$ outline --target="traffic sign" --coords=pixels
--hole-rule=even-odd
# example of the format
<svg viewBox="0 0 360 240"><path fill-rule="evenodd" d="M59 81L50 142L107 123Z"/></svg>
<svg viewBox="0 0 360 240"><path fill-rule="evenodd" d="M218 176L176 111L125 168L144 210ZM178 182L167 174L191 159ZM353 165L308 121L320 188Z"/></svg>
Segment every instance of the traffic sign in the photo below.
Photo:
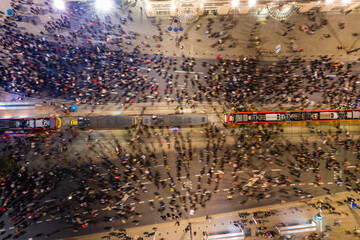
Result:
<svg viewBox="0 0 360 240"><path fill-rule="evenodd" d="M315 220L318 221L322 221L322 216L320 215L315 215Z"/></svg>
<svg viewBox="0 0 360 240"><path fill-rule="evenodd" d="M355 210L357 210L357 204L354 202L352 202L351 207Z"/></svg>

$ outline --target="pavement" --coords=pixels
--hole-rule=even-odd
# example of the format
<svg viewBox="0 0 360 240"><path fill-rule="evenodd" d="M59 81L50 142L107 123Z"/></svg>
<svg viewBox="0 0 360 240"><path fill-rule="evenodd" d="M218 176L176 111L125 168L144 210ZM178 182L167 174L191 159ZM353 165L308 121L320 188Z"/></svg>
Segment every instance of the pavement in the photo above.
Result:
<svg viewBox="0 0 360 240"><path fill-rule="evenodd" d="M263 59L273 60L279 57L289 56L300 57L307 59L315 58L320 55L328 55L340 60L340 59L356 61L360 56L360 51L349 54L346 52L360 48L360 33L357 26L360 15L359 11L353 11L349 14L343 14L339 12L315 13L316 19L312 22L305 13L296 13L286 20L282 22L254 12L244 15L227 15L222 22L219 17L209 16L203 16L195 23L183 24L184 31L179 33L179 37L183 36L183 40L180 44L180 48L175 45L175 33L167 30L172 21L168 17L153 19L148 19L140 7L144 7L140 1L130 3L122 0L122 7L115 6L111 13L96 12L100 18L104 18L105 14L110 14L112 23L119 24L119 17L127 17L130 9L133 21L128 21L122 27L126 32L133 31L139 34L136 40L131 40L132 46L122 45L123 50L139 45L143 47L142 51L148 53L163 52L165 56L182 55L193 56L198 58L213 59L218 55L228 58L235 58L239 56L248 57L259 55L255 47L260 47ZM38 15L30 14L28 5L23 5L22 10L26 20L17 24L21 28L38 35L43 28L44 23L52 17L59 18L62 12L58 11L51 13L46 12ZM217 51L218 45L213 48L209 46L220 39L218 38L207 37L206 28L209 21L213 22L210 26L212 30L211 33L223 31L223 35L229 34L230 38L222 43L223 50ZM304 26L310 26L315 23L316 31L311 34L300 29ZM163 41L157 41L151 36L156 35L159 36L159 29L163 34ZM10 6L10 0L2 0L1 5L4 9ZM236 24L231 29L223 30L232 20ZM39 7L44 7L43 0L33 0ZM282 49L278 54L274 53L275 47L280 44ZM291 49L293 45L297 45L298 50L302 49L302 52L295 52ZM328 24L320 29L321 20L327 20ZM288 27L294 25L293 30L282 36ZM55 34L69 35L66 31L59 30ZM345 29L338 28L338 23L345 23ZM235 48L228 47L232 41L236 42ZM145 47L142 41L147 41L151 47ZM46 33L44 37L49 39L53 37ZM250 39L260 39L259 44ZM325 38L325 34L330 34L330 38ZM336 46L344 46L340 51ZM197 24L201 27L196 30ZM355 32L358 36L352 36ZM296 37L292 45L290 43ZM183 35L187 34L187 38ZM148 40L146 36L150 36ZM160 47L156 47L159 43Z"/></svg>
<svg viewBox="0 0 360 240"><path fill-rule="evenodd" d="M309 22L305 15L294 15L289 20L289 24L296 23L295 28L285 36L281 36L287 27L286 23L251 15L233 16L238 24L226 32L239 42L234 49L226 47L221 51L209 46L218 39L206 37L205 28L209 18L213 20L212 29L220 29L223 23L212 17L202 17L197 23L184 26L189 38L180 43L184 48L176 48L174 40L175 34L166 32L169 23L169 19L163 19L160 28L165 33L163 42L157 42L151 37L159 32L157 26L159 19L154 24L142 14L139 14L139 2L125 7L124 11L117 12L122 16L127 16L127 10L131 8L134 22L125 23L124 30L141 33L137 39L132 41L132 45L123 48L132 48L145 40L151 44L150 48L144 47L144 52L153 53L160 51L167 55L182 55L201 57L204 61L213 60L219 53L222 57L253 56L257 55L256 46L249 46L249 36L254 27L254 35L261 39L259 45L263 52L263 57L270 60L274 57L273 48L280 43L283 48L277 56L301 56L307 59L326 54L337 58L352 61L358 58L358 53L346 55L345 51L359 47L358 39L351 35L356 28L359 14L355 12L348 15L320 14L318 18L326 18L329 22L328 26L310 35L299 30L301 26ZM273 230L276 223L290 221L295 216L305 220L311 218L319 211L307 210L306 205L297 213L289 211L291 204L303 204L299 202L277 205L283 197L278 195L280 189L298 187L310 192L314 195L322 195L321 188L314 185L314 174L307 172L298 181L287 185L274 184L270 192L277 197L257 203L254 198L237 195L231 202L225 199L233 178L227 174L220 186L220 190L206 209L201 209L195 214L202 217L191 218L194 233L197 232L196 238L201 239L202 232L215 233L238 230L232 223L237 219L237 211L232 212L236 208L245 211L259 205L267 205L258 209L280 209L283 213L271 220L269 225ZM118 140L125 145L133 136L126 129L117 131L95 131L92 135L92 142L85 139L91 134L87 131L79 131L78 137L69 146L69 151L61 154L59 158L44 160L44 156L39 156L35 150L30 150L28 158L30 167L39 168L43 166L50 168L58 165L67 166L72 161L83 164L93 161L102 164L102 155L115 155L106 153L105 149L111 149L113 143ZM69 101L55 100L60 104L56 108L46 104L35 111L23 111L30 115L52 114L66 118L73 116L117 114L134 115L138 116L141 109L146 106L144 114L165 113L174 113L176 104L158 103L154 105L148 103L134 104L130 106L124 106L114 103L102 106L79 105L78 111L65 117L59 106L64 103L73 104ZM122 224L117 221L111 224L111 228L126 227L132 236L140 236L145 231L151 231L155 224L159 229L155 235L167 239L188 239L190 234L183 231L188 221L182 220L178 228L172 222L160 225L158 213L146 214L141 221L146 224L154 223L140 228L131 228L131 224ZM257 171L264 170L274 176L289 175L290 170L260 161L253 155L251 165L236 173L242 182L249 181ZM59 14L51 14L47 13L34 16L28 13L25 5L22 10L28 17L27 22L19 23L21 29L38 34L44 24L51 16L59 18ZM67 216L45 217L33 224L30 234L38 232L51 231L69 226L63 222ZM300 145L304 140L315 141L328 147L325 140L311 132L305 125L284 130L292 133L288 140ZM157 158L161 159L163 150L172 159L177 157L173 150L174 140L171 138L171 147L168 151L158 147L159 137L172 132L168 130L151 129L145 147L156 147ZM221 126L219 115L230 108L217 103L210 104L206 103L198 105L194 112L210 114L212 123ZM203 128L181 129L183 136L189 133L193 139L193 144L202 152L209 140L200 132ZM59 195L66 196L79 187L79 179L67 180L59 187L60 191L49 195L47 201L57 200ZM142 194L141 202L127 201L130 206L134 205L140 213L149 213L149 207L146 203L153 199L152 193L158 190L151 184L146 184L150 190L148 194ZM321 173L326 172L323 185L335 191L343 191L344 187L334 185L335 173L325 170L325 166L321 165ZM191 181L187 180L185 175L180 183L196 186L196 178L203 164L194 161L191 165ZM343 225L356 227L358 216L344 206L343 211L353 215L343 215ZM221 150L235 148L235 141L242 129L235 129L235 137L230 134L231 128L226 128L228 145L222 146ZM339 147L339 156L348 158L353 169L357 161L354 154ZM108 223L100 222L81 233L102 232ZM296 44L304 52L290 53L289 46L292 37L297 37ZM343 229L330 233L340 239L345 239ZM136 154L148 154L148 149L139 145ZM335 33L338 22L345 22L346 28ZM52 238L75 235L80 233L60 233ZM88 217L89 212L80 210L74 215ZM343 127L352 131L359 131L359 125ZM211 223L204 221L206 214L212 214L213 219ZM82 158L77 160L70 153L79 152ZM164 167L160 163L157 167L162 174L166 174ZM5 113L14 116L24 116L17 111ZM171 163L171 174L175 175L176 163ZM305 139L293 137L305 134L313 135ZM110 212L105 208L100 216L106 217ZM163 189L164 196L171 196L169 189ZM194 111L185 106L183 113L189 113ZM214 148L219 145L212 139L210 146ZM69 139L70 134L63 131L63 138ZM298 200L299 196L292 195L288 200ZM339 50L335 47L342 44L346 50ZM331 129L335 131L334 126L325 126L323 130ZM112 159L115 165L120 162L116 156ZM47 148L44 153L53 154L51 148ZM7 7L9 0L4 0L1 5ZM331 38L324 38L323 34L331 33ZM2 94L4 101L13 99ZM202 25L198 31L194 29L197 24ZM251 228L252 238L255 226L246 226ZM260 193L264 187L257 183ZM232 166L228 165L226 171L231 172ZM7 230L13 231L14 227L7 226ZM284 158L293 159L288 153ZM51 39L53 36L46 35L43 37ZM124 150L133 153L129 147ZM116 23L114 12L111 16ZM240 205L244 198L247 203ZM82 239L92 239L89 235ZM58 33L66 35L66 32L60 31ZM330 215L328 224L332 225ZM60 149L54 143L54 149ZM31 23L30 19L34 20L35 24ZM151 39L145 39L148 34ZM254 128L254 134L259 129ZM227 39L223 44L228 45ZM33 1L40 4L40 0ZM105 207L100 205L100 210ZM201 39L200 43L195 39ZM203 71L200 67L197 71ZM268 144L268 148L274 147ZM155 47L160 44L160 48ZM214 106L217 111L213 111Z"/></svg>
<svg viewBox="0 0 360 240"><path fill-rule="evenodd" d="M357 200L354 202L359 203L359 194L344 192L340 192L331 196L327 195L314 198L310 200L285 203L247 209L243 211L236 211L208 216L212 218L210 221L203 217L193 218L190 220L180 220L180 226L175 226L175 221L132 228L127 229L128 235L136 239L140 237L144 237L143 232L154 232L153 227L157 228L155 239L176 239L181 240L186 239L206 239L203 235L203 231L209 235L219 234L222 233L239 232L239 228L234 225L234 221L247 220L245 227L245 239L253 240L264 239L263 235L256 238L255 234L259 226L268 228L260 232L272 231L277 232L276 225L286 224L297 224L314 219L315 215L319 214L320 210L311 206L311 204L319 205L319 202L324 203L328 203L335 207L336 211L321 211L323 218L322 224L324 232L326 224L331 226L332 230L327 238L328 240L336 239L351 240L359 238L354 235L355 228L360 228L360 214L359 209L355 210L350 207L350 202L339 206L336 202L346 200L348 196ZM67 238L67 240L98 240L105 236L109 236L110 231L101 233L71 238ZM268 217L253 217L253 213L260 211L276 211L275 215ZM311 233L300 233L294 235L294 239L303 239ZM193 234L192 238L190 238L190 233L185 231L186 226L191 223ZM250 216L241 219L238 214L239 212L244 213L250 213ZM334 226L334 219L341 219L341 226ZM257 223L250 224L249 221L255 219ZM320 233L319 223L316 232ZM345 230L351 232L352 234L345 234ZM331 212L337 212L341 215L331 213ZM261 225L259 221L265 221Z"/></svg>

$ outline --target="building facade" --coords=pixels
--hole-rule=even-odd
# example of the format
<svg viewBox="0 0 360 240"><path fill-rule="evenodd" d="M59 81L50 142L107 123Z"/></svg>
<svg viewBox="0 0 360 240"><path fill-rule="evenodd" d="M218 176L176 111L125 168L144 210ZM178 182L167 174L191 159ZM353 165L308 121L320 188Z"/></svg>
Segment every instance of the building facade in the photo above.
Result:
<svg viewBox="0 0 360 240"><path fill-rule="evenodd" d="M244 1L242 0L143 0L145 11L148 17L179 17L182 22L195 22L200 16L207 15L247 14L250 12L261 14L265 14L270 13L279 15L279 19L284 19L294 11L304 12L313 11L327 12L332 11L346 12L349 11L359 10L360 4L360 0L332 0L310 1L301 1L297 2L276 0L272 1L268 0L263 1L249 0Z"/></svg>

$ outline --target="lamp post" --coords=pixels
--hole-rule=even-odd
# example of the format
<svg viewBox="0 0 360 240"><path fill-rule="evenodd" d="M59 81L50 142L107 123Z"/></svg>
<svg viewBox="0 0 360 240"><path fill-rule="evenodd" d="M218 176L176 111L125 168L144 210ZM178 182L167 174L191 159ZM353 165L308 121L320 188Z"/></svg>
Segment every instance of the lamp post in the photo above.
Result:
<svg viewBox="0 0 360 240"><path fill-rule="evenodd" d="M154 236L153 240L157 239L156 238L156 234L157 228L155 227L153 228L154 232Z"/></svg>
<svg viewBox="0 0 360 240"><path fill-rule="evenodd" d="M189 231L190 233L190 240L192 240L192 229L191 224L190 222L186 228L185 227L185 232Z"/></svg>
<svg viewBox="0 0 360 240"><path fill-rule="evenodd" d="M179 46L178 31L183 31L183 27L182 26L179 18L178 17L174 17L171 22L170 26L168 28L169 31L173 31L172 30L176 33L176 37L175 39L176 43L176 47L178 47ZM172 27L173 25L174 23L174 28Z"/></svg>

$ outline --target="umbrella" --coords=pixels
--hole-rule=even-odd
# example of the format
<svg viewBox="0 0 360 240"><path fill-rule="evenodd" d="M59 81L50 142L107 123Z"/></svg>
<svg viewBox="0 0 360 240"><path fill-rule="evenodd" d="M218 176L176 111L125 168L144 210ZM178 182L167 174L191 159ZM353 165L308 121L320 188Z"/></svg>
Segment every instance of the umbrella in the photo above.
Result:
<svg viewBox="0 0 360 240"><path fill-rule="evenodd" d="M13 16L14 12L13 9L9 8L8 7L5 11L5 15L8 17L9 17Z"/></svg>
<svg viewBox="0 0 360 240"><path fill-rule="evenodd" d="M77 106L76 105L72 105L71 108L72 111L76 111L77 110Z"/></svg>

